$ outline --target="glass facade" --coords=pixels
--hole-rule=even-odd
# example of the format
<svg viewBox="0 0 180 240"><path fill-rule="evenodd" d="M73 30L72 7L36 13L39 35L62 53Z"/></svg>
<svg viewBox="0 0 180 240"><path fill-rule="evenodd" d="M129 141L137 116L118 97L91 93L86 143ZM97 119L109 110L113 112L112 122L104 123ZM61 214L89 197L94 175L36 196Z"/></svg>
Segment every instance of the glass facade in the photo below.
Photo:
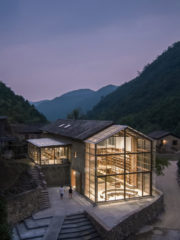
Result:
<svg viewBox="0 0 180 240"><path fill-rule="evenodd" d="M95 143L86 142L85 176L85 195L94 202L100 202L118 200L147 196L151 195L152 191L152 141L131 129L127 128L120 131L102 141L95 136L91 137L98 140L93 142ZM103 136L102 132L100 136Z"/></svg>
<svg viewBox="0 0 180 240"><path fill-rule="evenodd" d="M30 158L34 160L37 164L42 165L62 164L68 162L70 158L70 149L68 146L54 147L38 147L30 143L28 145L28 153Z"/></svg>

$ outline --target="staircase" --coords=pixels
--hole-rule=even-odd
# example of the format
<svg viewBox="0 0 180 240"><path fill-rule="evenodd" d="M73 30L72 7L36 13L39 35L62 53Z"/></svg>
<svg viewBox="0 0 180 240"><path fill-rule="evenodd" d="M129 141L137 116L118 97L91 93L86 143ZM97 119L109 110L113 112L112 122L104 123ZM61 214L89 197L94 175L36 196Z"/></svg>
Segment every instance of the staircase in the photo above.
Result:
<svg viewBox="0 0 180 240"><path fill-rule="evenodd" d="M80 213L82 214L75 214L67 216L66 216L62 225L58 239L59 240L97 240L101 239L98 233L92 224L84 213Z"/></svg>
<svg viewBox="0 0 180 240"><path fill-rule="evenodd" d="M50 207L49 198L47 189L47 185L45 179L44 180L44 175L41 171L41 168L38 166L36 165L32 167L31 172L32 177L35 182L36 182L37 186L39 186L41 190L40 197L40 203L41 207L40 210L42 210Z"/></svg>
<svg viewBox="0 0 180 240"><path fill-rule="evenodd" d="M46 233L51 221L52 217L42 218L36 219L32 217L27 219L17 224L13 229L13 234L12 239L15 240L33 240L31 239L38 240L42 240L44 236Z"/></svg>
<svg viewBox="0 0 180 240"><path fill-rule="evenodd" d="M99 240L101 239L98 233L92 224L84 213L75 214L64 217L65 216L59 216L39 218L32 217L28 218L14 226L12 240Z"/></svg>
<svg viewBox="0 0 180 240"><path fill-rule="evenodd" d="M40 210L42 210L50 207L49 198L48 192L45 188L45 190L41 190L40 197Z"/></svg>

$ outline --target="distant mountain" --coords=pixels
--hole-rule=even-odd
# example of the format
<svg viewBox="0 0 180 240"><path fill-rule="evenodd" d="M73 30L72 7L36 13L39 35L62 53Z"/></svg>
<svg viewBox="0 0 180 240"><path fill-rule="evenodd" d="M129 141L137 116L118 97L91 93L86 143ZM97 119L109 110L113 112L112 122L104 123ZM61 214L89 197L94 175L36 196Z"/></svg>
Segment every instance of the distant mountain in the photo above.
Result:
<svg viewBox="0 0 180 240"><path fill-rule="evenodd" d="M80 109L80 111L84 114L88 111L92 109L95 104L96 104L104 97L115 90L117 86L112 85L108 85L96 91L94 91L90 89L81 89L69 92L59 97L57 97L51 100L46 100L39 102L35 102L33 103L37 110L44 114L47 118L48 120L53 121L59 118L66 118L68 114L72 112L75 109Z"/></svg>
<svg viewBox="0 0 180 240"><path fill-rule="evenodd" d="M30 104L35 106L36 107L41 104L44 103L49 102L49 100L40 100L42 101L32 102L34 101L29 101Z"/></svg>
<svg viewBox="0 0 180 240"><path fill-rule="evenodd" d="M147 133L154 130L167 130L172 131L179 135L180 135L180 42L177 42L170 47L154 61L146 66L140 75L131 81L122 85L113 92L104 98L87 114L86 118L91 119L113 120L118 123L129 125Z"/></svg>
<svg viewBox="0 0 180 240"><path fill-rule="evenodd" d="M30 123L47 122L46 118L40 113L38 111L34 106L30 105L28 101L26 100L21 96L16 95L15 93L2 82L0 80L0 115L4 115L9 117L7 118L12 122L26 123Z"/></svg>

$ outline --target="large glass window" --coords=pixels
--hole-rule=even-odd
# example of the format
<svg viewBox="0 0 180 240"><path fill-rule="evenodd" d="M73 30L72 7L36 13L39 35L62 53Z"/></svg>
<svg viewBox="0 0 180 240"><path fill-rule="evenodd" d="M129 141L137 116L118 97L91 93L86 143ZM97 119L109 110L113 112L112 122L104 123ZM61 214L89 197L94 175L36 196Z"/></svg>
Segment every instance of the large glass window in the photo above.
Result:
<svg viewBox="0 0 180 240"><path fill-rule="evenodd" d="M40 149L39 151L38 147L35 146L30 143L28 145L28 154L31 159L34 160L35 163L40 164Z"/></svg>
<svg viewBox="0 0 180 240"><path fill-rule="evenodd" d="M95 145L93 144L86 144L86 151L85 168L85 195L94 202L95 202L95 172L96 174L95 167Z"/></svg>
<svg viewBox="0 0 180 240"><path fill-rule="evenodd" d="M86 144L86 162L85 177L86 181L85 186L85 195L92 200L97 202L110 201L133 198L145 196L149 196L151 192L152 156L152 142L143 135L131 129L127 128L95 144Z"/></svg>
<svg viewBox="0 0 180 240"><path fill-rule="evenodd" d="M30 158L34 160L37 164L45 165L60 164L67 163L69 160L69 148L68 146L58 147L46 147L40 148L34 145L30 144L29 143L28 149L28 153Z"/></svg>

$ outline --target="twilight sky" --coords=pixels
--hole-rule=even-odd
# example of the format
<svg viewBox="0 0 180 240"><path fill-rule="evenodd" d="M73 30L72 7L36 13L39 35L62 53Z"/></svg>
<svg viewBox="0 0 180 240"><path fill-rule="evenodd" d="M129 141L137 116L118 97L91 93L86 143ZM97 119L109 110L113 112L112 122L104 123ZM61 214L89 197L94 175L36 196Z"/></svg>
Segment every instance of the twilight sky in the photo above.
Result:
<svg viewBox="0 0 180 240"><path fill-rule="evenodd" d="M137 75L137 71L141 71L145 65L153 60L173 43L180 40L180 0L65 0L0 0L0 79L10 87L18 94L22 95L29 100L37 100L54 98L68 91L83 88L97 89L105 85L110 84L120 85L124 82L129 81Z"/></svg>

